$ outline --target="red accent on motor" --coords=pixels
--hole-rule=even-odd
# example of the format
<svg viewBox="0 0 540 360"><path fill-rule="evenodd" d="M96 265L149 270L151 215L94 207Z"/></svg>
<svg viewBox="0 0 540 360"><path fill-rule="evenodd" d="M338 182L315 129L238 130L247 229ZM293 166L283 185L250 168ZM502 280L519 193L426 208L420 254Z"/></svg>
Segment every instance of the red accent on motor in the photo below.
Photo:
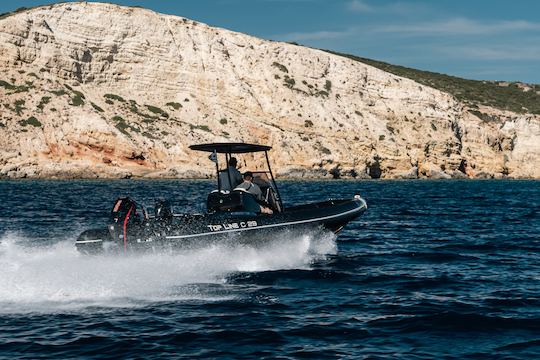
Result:
<svg viewBox="0 0 540 360"><path fill-rule="evenodd" d="M126 231L127 223L129 219L131 213L135 206L133 204L128 211L126 216L124 220L123 226L124 248L124 252L126 255L127 251L127 235Z"/></svg>

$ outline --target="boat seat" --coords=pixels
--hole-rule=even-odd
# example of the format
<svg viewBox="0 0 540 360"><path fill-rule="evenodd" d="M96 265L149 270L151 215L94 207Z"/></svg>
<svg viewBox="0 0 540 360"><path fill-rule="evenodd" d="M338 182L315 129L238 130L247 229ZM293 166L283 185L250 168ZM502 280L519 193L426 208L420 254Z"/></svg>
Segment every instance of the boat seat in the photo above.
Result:
<svg viewBox="0 0 540 360"><path fill-rule="evenodd" d="M240 197L236 194L216 190L211 192L208 196L207 201L207 208L208 212L227 212L234 211L239 208L241 208L242 202Z"/></svg>
<svg viewBox="0 0 540 360"><path fill-rule="evenodd" d="M216 190L211 191L211 193L215 193L228 194L231 192L227 190L222 190L214 189Z"/></svg>
<svg viewBox="0 0 540 360"><path fill-rule="evenodd" d="M225 193L217 191L213 191L208 195L207 204L207 208L208 212L232 212L243 211L259 213L261 211L260 206L257 202L254 196L243 189L236 189L231 192Z"/></svg>

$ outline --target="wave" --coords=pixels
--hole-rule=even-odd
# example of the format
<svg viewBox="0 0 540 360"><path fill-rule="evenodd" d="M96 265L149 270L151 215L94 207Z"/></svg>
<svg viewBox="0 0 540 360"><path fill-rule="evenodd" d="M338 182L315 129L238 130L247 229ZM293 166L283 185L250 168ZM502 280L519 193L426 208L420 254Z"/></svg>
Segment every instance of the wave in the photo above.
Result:
<svg viewBox="0 0 540 360"><path fill-rule="evenodd" d="M149 302L194 300L213 301L222 301L236 298L239 294L227 286L227 277L234 273L297 269L309 269L312 263L336 252L335 235L328 232L316 231L308 233L290 231L274 235L266 241L255 246L230 242L218 244L212 244L207 247L170 253L157 253L127 256L83 256L77 252L72 241L62 240L50 246L37 246L35 240L9 234L0 239L0 313L12 313L34 311L68 311L95 307L108 308L132 306L143 306ZM222 290L216 290L211 284L215 284Z"/></svg>

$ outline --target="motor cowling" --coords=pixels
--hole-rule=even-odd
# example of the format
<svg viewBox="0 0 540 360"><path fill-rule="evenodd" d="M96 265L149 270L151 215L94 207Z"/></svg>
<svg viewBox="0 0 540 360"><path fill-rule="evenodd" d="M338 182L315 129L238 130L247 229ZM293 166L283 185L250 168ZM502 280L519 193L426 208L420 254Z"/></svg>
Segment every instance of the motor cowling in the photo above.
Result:
<svg viewBox="0 0 540 360"><path fill-rule="evenodd" d="M135 201L128 197L123 197L116 200L111 211L108 228L111 238L126 252L129 244L129 230L132 225L142 223L144 216L139 210Z"/></svg>

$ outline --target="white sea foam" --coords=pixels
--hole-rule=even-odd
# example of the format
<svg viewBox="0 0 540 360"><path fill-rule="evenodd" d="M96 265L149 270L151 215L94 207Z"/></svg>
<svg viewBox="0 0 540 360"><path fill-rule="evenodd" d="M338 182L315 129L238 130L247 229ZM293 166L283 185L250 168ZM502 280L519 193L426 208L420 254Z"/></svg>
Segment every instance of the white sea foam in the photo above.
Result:
<svg viewBox="0 0 540 360"><path fill-rule="evenodd" d="M313 261L336 252L335 235L326 232L298 233L291 232L274 237L257 246L222 244L215 244L195 250L186 250L171 254L159 253L130 256L83 256L77 252L72 241L61 241L49 247L31 246L37 241L14 235L7 235L0 239L0 312L55 311L86 309L90 307L116 307L139 306L158 301L175 301L190 300L219 301L234 298L238 293L223 291L207 291L199 284L217 284L227 289L227 276L236 272L252 272L285 269L308 268Z"/></svg>

